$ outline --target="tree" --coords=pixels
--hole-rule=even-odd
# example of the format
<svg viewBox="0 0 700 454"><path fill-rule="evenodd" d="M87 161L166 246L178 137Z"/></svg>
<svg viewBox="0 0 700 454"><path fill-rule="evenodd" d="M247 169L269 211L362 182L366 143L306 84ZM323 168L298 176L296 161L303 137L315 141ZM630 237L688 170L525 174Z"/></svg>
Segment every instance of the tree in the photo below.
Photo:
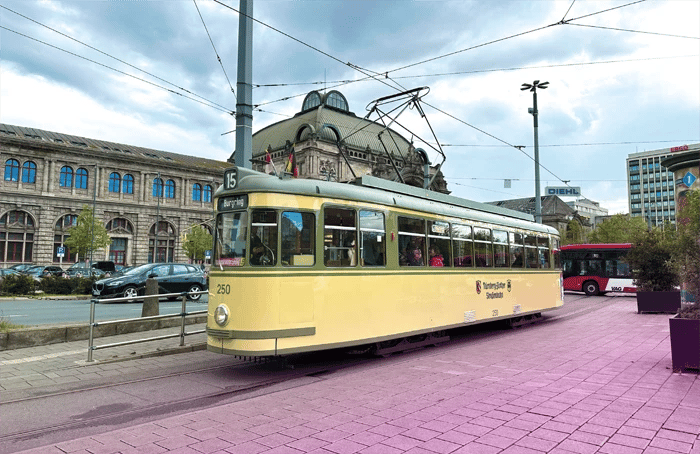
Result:
<svg viewBox="0 0 700 454"><path fill-rule="evenodd" d="M88 205L84 205L75 225L68 230L69 237L65 241L65 245L84 259L93 251L107 247L111 243L111 239L106 229L103 224L99 219L95 218L92 210Z"/></svg>
<svg viewBox="0 0 700 454"><path fill-rule="evenodd" d="M205 260L205 251L213 249L213 237L205 228L200 225L193 225L185 236L183 243L183 248L188 257L193 260Z"/></svg>
<svg viewBox="0 0 700 454"><path fill-rule="evenodd" d="M685 318L695 318L700 319L700 190L696 189L688 192L682 200L682 204L677 214L677 227L678 231L676 247L674 258L683 282L684 289L688 294L686 300L687 305L681 311L681 316Z"/></svg>
<svg viewBox="0 0 700 454"><path fill-rule="evenodd" d="M626 259L631 268L635 284L639 292L665 292L672 291L680 282L680 276L678 268L672 259L674 251L676 250L677 238L676 232L672 229L661 230L658 226L648 231L645 229L635 234L632 240L633 246L627 254Z"/></svg>
<svg viewBox="0 0 700 454"><path fill-rule="evenodd" d="M588 236L588 242L593 244L604 243L632 243L634 238L648 229L644 218L640 217L634 217L624 214L617 214L600 223Z"/></svg>
<svg viewBox="0 0 700 454"><path fill-rule="evenodd" d="M572 218L567 225L565 235L561 235L563 245L574 244L578 244L583 243L583 228L578 220Z"/></svg>

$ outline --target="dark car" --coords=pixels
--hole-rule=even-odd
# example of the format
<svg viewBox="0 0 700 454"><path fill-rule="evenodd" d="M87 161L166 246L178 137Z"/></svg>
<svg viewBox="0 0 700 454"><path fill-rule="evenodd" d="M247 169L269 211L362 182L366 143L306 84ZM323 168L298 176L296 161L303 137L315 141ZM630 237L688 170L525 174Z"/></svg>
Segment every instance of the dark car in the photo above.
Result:
<svg viewBox="0 0 700 454"><path fill-rule="evenodd" d="M93 284L92 291L93 296L98 298L121 297L127 297L134 298L145 293L146 280L151 276L158 282L159 294L189 292L188 298L195 301L199 299L201 294L190 294L207 289L207 280L200 267L188 264L157 263L138 266L127 270L117 276L98 280Z"/></svg>
<svg viewBox="0 0 700 454"><path fill-rule="evenodd" d="M84 263L80 262L73 265L66 270L65 273L68 277L85 277L94 276L98 278L104 277L106 273L100 269L92 268L87 268Z"/></svg>
<svg viewBox="0 0 700 454"><path fill-rule="evenodd" d="M97 261L99 262L95 262L92 266L97 269L104 271L106 273L112 273L116 271L116 266L114 262L110 261Z"/></svg>
<svg viewBox="0 0 700 454"><path fill-rule="evenodd" d="M47 266L37 265L23 271L22 270L22 274L30 275L37 279L47 276L61 276L64 274L64 270L59 266L51 265Z"/></svg>
<svg viewBox="0 0 700 454"><path fill-rule="evenodd" d="M8 268L18 272L21 273L32 267L36 266L35 264L27 263L19 263L21 264L16 264Z"/></svg>

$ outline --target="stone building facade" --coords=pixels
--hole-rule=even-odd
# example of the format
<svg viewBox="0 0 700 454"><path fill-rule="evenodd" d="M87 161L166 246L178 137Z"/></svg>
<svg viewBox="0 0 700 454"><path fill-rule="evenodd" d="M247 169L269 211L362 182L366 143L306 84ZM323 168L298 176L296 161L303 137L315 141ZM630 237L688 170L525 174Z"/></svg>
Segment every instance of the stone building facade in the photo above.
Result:
<svg viewBox="0 0 700 454"><path fill-rule="evenodd" d="M0 157L4 166L4 177L0 185L0 266L6 267L17 263L60 264L65 267L81 258L66 248L63 258L58 252L84 206L94 207L97 219L103 223L112 239L112 244L105 249L93 251L93 260L112 260L119 264L133 265L158 261L188 261L181 244L185 233L194 225L201 225L211 231L213 193L222 182L223 172L229 163L24 127L0 124Z"/></svg>
<svg viewBox="0 0 700 454"><path fill-rule="evenodd" d="M311 91L304 99L301 110L293 117L270 125L253 134L252 143L253 169L269 173L283 173L287 167L292 147L295 154L297 177L311 179L324 179L342 182L347 182L366 174L394 181L402 180L411 186L423 187L425 171L424 154L398 132L381 124L355 115L349 108L347 100L340 92L333 90L326 93ZM444 193L449 193L446 182L441 172L434 167L427 166L432 181L430 189ZM267 152L274 165L266 163ZM394 162L389 159L389 154Z"/></svg>

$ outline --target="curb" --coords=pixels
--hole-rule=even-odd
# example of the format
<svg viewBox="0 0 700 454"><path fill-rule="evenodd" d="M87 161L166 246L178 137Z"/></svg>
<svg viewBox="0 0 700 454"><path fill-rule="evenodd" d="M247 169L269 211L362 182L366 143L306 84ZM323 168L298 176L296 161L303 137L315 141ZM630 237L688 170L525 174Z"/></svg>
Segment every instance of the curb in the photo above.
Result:
<svg viewBox="0 0 700 454"><path fill-rule="evenodd" d="M89 323L79 325L71 325L43 328L26 328L9 331L5 333L0 333L0 351L10 350L83 340L89 339ZM107 337L118 335L180 326L181 320L164 320L143 321L137 320L124 322L117 325L97 325L93 331L93 338ZM206 323L207 317L203 315L186 319L186 325Z"/></svg>

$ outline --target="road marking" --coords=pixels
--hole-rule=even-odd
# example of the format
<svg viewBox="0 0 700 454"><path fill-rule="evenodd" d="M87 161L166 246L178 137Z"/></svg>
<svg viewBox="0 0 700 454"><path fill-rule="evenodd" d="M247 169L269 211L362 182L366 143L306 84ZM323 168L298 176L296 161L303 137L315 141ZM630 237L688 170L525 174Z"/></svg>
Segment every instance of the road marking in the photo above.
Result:
<svg viewBox="0 0 700 454"><path fill-rule="evenodd" d="M37 356L32 357L20 358L17 359L0 361L0 365L8 365L39 361L58 357L74 355L80 354L84 354L86 352L85 348L80 350L71 351L65 352L60 352Z"/></svg>

